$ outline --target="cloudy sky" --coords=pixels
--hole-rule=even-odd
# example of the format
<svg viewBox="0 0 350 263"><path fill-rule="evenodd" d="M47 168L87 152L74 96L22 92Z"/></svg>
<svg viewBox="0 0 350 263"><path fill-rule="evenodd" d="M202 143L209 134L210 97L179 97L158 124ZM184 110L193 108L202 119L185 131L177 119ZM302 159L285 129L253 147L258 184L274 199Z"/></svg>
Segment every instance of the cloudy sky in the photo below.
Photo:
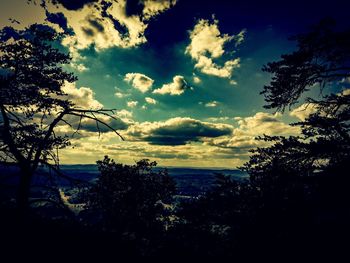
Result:
<svg viewBox="0 0 350 263"><path fill-rule="evenodd" d="M234 168L245 162L249 155L249 150L260 145L254 138L260 134L281 135L297 134L300 130L287 124L303 119L314 109L300 105L282 114L265 110L263 97L259 95L263 85L269 82L270 76L261 71L262 65L279 58L281 54L291 52L296 44L287 40L291 35L305 31L324 17L333 16L341 26L348 22L349 9L345 1L282 1L278 4L271 1L239 1L155 0L83 0L79 1L59 0L46 1L0 0L0 28L7 26L23 28L32 23L45 23L66 34L60 44L62 49L71 53L73 60L66 68L76 74L79 79L76 83L65 85L64 89L75 103L81 107L98 109L102 107L116 109L116 120L104 119L115 128L127 139L122 141L106 128L99 138L94 123L85 120L80 134L72 138L72 146L61 152L61 162L66 163L93 163L107 154L120 162L131 163L142 158L154 159L162 166L223 167ZM71 133L70 128L62 124L58 128L58 132Z"/></svg>

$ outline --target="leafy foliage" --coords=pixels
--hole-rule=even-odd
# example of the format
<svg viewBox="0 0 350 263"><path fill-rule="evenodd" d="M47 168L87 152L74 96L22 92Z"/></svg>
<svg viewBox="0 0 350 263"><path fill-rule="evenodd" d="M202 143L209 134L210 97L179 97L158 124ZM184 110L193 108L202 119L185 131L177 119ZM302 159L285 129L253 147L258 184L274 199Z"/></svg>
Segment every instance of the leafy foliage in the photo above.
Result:
<svg viewBox="0 0 350 263"><path fill-rule="evenodd" d="M53 46L63 37L50 27L37 24L34 24L23 30L16 30L7 26L0 31L0 126L0 161L16 163L21 170L20 182L18 189L18 206L27 207L32 176L37 169L40 163L48 165L58 172L59 159L58 150L69 145L69 139L66 134L59 134L56 129L61 125L67 125L74 128L65 117L72 116L78 120L77 132L80 128L82 119L86 118L95 121L99 131L99 123L118 134L113 128L98 117L102 115L114 118L113 110L97 109L80 109L68 98L61 88L66 82L70 83L76 81L76 76L63 70L63 65L70 63L71 57Z"/></svg>
<svg viewBox="0 0 350 263"><path fill-rule="evenodd" d="M97 162L101 174L96 183L89 191L87 203L88 208L97 211L102 217L102 224L106 229L120 233L124 233L128 236L137 235L149 235L152 231L161 230L168 214L166 207L172 203L172 198L175 191L175 183L168 175L166 170L161 170L155 171L156 162L151 162L147 159L138 161L135 165L125 165L116 163L111 159L106 156L103 160Z"/></svg>
<svg viewBox="0 0 350 263"><path fill-rule="evenodd" d="M298 44L298 50L290 54L283 55L280 61L268 63L263 69L263 71L274 74L270 84L265 86L262 92L267 103L266 108L275 108L278 110L283 110L288 106L295 104L301 95L313 87L318 85L322 88L326 85L341 80L350 76L350 30L340 31L335 31L335 22L331 19L324 19L309 32L305 34L301 34L291 38L292 40L296 40Z"/></svg>
<svg viewBox="0 0 350 263"><path fill-rule="evenodd" d="M340 92L324 95L319 99L307 98L306 103L314 108L315 112L307 116L305 120L294 124L301 127L301 136L291 136L287 138L279 136L265 136L258 139L268 141L273 144L268 147L255 149L250 159L242 168L249 173L252 186L259 192L262 206L260 222L274 222L266 228L278 235L283 234L291 240L298 240L296 233L320 246L320 242L327 244L327 239L339 238L348 228L344 221L350 219L350 214L345 201L350 197L344 186L349 184L348 170L350 143L349 137L350 111L349 90L344 90ZM293 38L298 41L298 49L291 54L283 55L280 61L269 63L263 69L273 74L271 84L264 87L263 93L268 103L265 108L274 108L281 111L294 104L306 91L319 85L322 90L326 85L331 90L337 90L339 84L347 81L350 74L350 30L335 31L335 24L329 20L324 20L309 33L299 35ZM329 234L333 227L333 233Z"/></svg>

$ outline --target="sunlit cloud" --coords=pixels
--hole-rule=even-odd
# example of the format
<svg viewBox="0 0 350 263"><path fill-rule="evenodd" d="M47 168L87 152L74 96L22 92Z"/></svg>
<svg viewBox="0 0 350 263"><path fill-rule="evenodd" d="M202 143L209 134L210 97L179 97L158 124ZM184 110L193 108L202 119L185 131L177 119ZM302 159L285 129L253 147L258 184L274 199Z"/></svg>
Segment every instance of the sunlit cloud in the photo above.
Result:
<svg viewBox="0 0 350 263"><path fill-rule="evenodd" d="M246 30L243 30L235 36L221 33L218 26L218 20L214 19L212 22L201 18L197 23L192 31L190 31L190 44L186 48L185 53L191 56L191 57L196 63L195 68L206 74L224 78L231 78L234 69L240 67L240 59L236 58L226 59L223 63L219 64L214 61L216 59L222 58L225 53L225 44L231 41L235 41L235 47L244 41L244 37Z"/></svg>
<svg viewBox="0 0 350 263"><path fill-rule="evenodd" d="M158 102L156 100L150 97L146 97L145 100L148 104L155 104Z"/></svg>
<svg viewBox="0 0 350 263"><path fill-rule="evenodd" d="M137 106L138 105L138 101L128 101L127 104L128 107L133 108Z"/></svg>
<svg viewBox="0 0 350 263"><path fill-rule="evenodd" d="M212 101L207 103L206 102L205 107L217 107L219 103L216 101Z"/></svg>
<svg viewBox="0 0 350 263"><path fill-rule="evenodd" d="M71 66L78 71L83 72L89 69L84 62L85 57L81 55L81 51L92 47L98 52L112 47L125 48L135 47L147 42L145 35L147 29L150 21L176 4L176 0L147 0L142 2L142 12L135 14L127 14L127 0L97 0L75 1L47 0L40 1L28 0L16 0L12 1L3 1L0 3L1 11L4 11L0 17L0 28L9 24L9 18L17 22L10 25L22 29L33 23L37 23L48 24L58 31L67 33L61 42L64 46L68 47L73 59Z"/></svg>
<svg viewBox="0 0 350 263"><path fill-rule="evenodd" d="M109 0L98 0L85 4L80 10L68 10L61 7L62 11L68 22L68 26L72 28L74 35L64 42L68 45L73 45L80 50L94 44L95 49L99 50L115 46L125 48L136 46L146 42L147 41L144 34L148 26L148 21L163 12L172 7L177 1L163 1L149 0L144 2L144 6L142 14L127 14L126 10L127 4L126 0L115 1ZM50 6L49 10L56 10Z"/></svg>
<svg viewBox="0 0 350 263"><path fill-rule="evenodd" d="M177 75L173 77L173 82L165 84L160 88L154 90L153 93L158 94L162 94L162 95L166 94L175 95L180 95L184 93L186 91L184 90L190 89L190 88L187 83L183 76Z"/></svg>
<svg viewBox="0 0 350 263"><path fill-rule="evenodd" d="M201 83L201 79L199 77L195 76L193 76L193 82L197 84L200 83Z"/></svg>
<svg viewBox="0 0 350 263"><path fill-rule="evenodd" d="M219 138L210 139L206 141L207 144L218 147L231 149L236 152L243 152L248 153L249 150L254 148L260 146L266 145L266 143L261 141L257 141L255 137L266 135L296 135L300 134L300 128L295 126L291 126L287 124L281 120L282 116L281 114L273 114L262 112L258 112L253 116L242 118L244 117L235 117L238 127L234 129L232 133L228 136Z"/></svg>
<svg viewBox="0 0 350 263"><path fill-rule="evenodd" d="M78 107L88 109L101 109L103 106L100 102L95 99L95 94L93 90L91 88L87 87L82 87L78 88L76 87L76 83L70 83L66 82L62 88L63 92L64 92L68 95L67 99L71 101Z"/></svg>
<svg viewBox="0 0 350 263"><path fill-rule="evenodd" d="M302 121L303 121L312 114L316 112L317 111L316 106L315 104L311 103L305 103L294 109L289 113L291 115L289 116L295 117Z"/></svg>
<svg viewBox="0 0 350 263"><path fill-rule="evenodd" d="M139 73L127 73L125 76L124 80L127 82L131 83L134 88L144 93L148 91L152 86L154 82L154 80L147 76L143 74Z"/></svg>

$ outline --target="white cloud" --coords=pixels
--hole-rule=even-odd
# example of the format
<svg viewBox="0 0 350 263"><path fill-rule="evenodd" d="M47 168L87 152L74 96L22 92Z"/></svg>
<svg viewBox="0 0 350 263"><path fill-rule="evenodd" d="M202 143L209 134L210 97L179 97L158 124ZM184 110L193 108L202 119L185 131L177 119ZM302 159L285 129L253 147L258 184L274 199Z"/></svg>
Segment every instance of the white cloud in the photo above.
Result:
<svg viewBox="0 0 350 263"><path fill-rule="evenodd" d="M62 88L63 92L65 92L68 96L68 100L70 100L78 107L84 108L87 109L101 109L103 106L100 102L95 99L95 94L94 92L91 88L85 87L76 88L76 83L71 83L65 82L64 86Z"/></svg>
<svg viewBox="0 0 350 263"><path fill-rule="evenodd" d="M233 40L236 46L243 42L244 38L245 30L243 30L235 36L226 34L221 34L218 27L218 20L213 20L212 24L209 20L200 19L190 33L191 43L187 47L185 53L190 55L192 59L196 61L195 68L199 69L201 72L206 74L224 78L231 78L232 74L232 71L240 66L240 59L238 58L227 60L220 65L213 61L222 57L225 52L224 48L225 44Z"/></svg>
<svg viewBox="0 0 350 263"><path fill-rule="evenodd" d="M219 103L216 101L212 101L207 103L206 102L205 107L214 107L218 106Z"/></svg>
<svg viewBox="0 0 350 263"><path fill-rule="evenodd" d="M127 0L96 0L86 4L81 9L75 10L68 10L57 1L56 5L52 4L51 1L45 1L47 10L52 13L60 12L67 18L67 26L72 30L74 34L64 38L62 43L69 48L73 58L72 66L80 70L86 70L79 61L82 59L78 51L92 46L98 51L112 47L128 48L137 46L146 42L145 32L148 26L149 21L170 8L176 4L176 0L148 0L144 1L144 7L141 14L128 15L126 12L126 6ZM25 0L12 1L0 1L0 10L3 11L0 17L0 28L9 25L22 29L30 24L37 23L46 23L53 27L58 31L62 31L58 25L45 21L46 17L45 10L39 3L35 4L33 0L29 5ZM10 25L9 18L17 19L21 24L14 23ZM119 24L118 28L114 25Z"/></svg>
<svg viewBox="0 0 350 263"><path fill-rule="evenodd" d="M145 100L148 104L155 104L158 102L156 100L150 97L146 97Z"/></svg>
<svg viewBox="0 0 350 263"><path fill-rule="evenodd" d="M279 119L283 116L279 113L273 114L262 112L257 112L254 116L243 118L238 117L236 119L239 125L239 129L234 132L237 134L244 134L256 136L264 134L271 135L286 135L295 134L300 131L299 127L291 126L287 124Z"/></svg>
<svg viewBox="0 0 350 263"><path fill-rule="evenodd" d="M144 3L143 15L145 19L149 19L169 9L176 4L177 0L155 0L157 1L151 0L145 0Z"/></svg>
<svg viewBox="0 0 350 263"><path fill-rule="evenodd" d="M209 145L215 146L223 148L229 148L233 150L238 153L242 153L247 154L248 150L261 146L267 145L267 143L255 140L255 137L265 135L295 135L300 134L300 128L295 126L291 126L285 123L280 119L283 116L280 114L273 114L261 112L257 112L254 116L242 118L243 117L236 117L233 119L237 121L238 127L234 129L231 135L223 137L218 138L208 139L206 143Z"/></svg>
<svg viewBox="0 0 350 263"><path fill-rule="evenodd" d="M139 90L144 93L146 92L152 87L154 80L147 76L143 74L139 73L127 73L125 76L124 80L132 84L133 87Z"/></svg>
<svg viewBox="0 0 350 263"><path fill-rule="evenodd" d="M80 72L84 72L89 70L89 68L87 68L84 64L80 63L73 62L69 65L74 68Z"/></svg>
<svg viewBox="0 0 350 263"><path fill-rule="evenodd" d="M159 1L155 0L149 0L144 2L144 8L142 14L127 15L126 10L126 0L112 1L114 0L97 0L96 2L84 5L82 9L76 10L67 10L61 6L60 9L66 17L69 25L73 30L75 34L64 42L69 46L73 45L76 49L84 49L93 44L96 50L99 50L115 46L123 48L133 47L141 44L147 41L144 34L148 26L148 21L171 7L177 2L170 0ZM102 1L110 5L105 9L107 16L103 14ZM58 10L53 6L49 4L49 10L54 12ZM114 24L115 20L123 29L116 28ZM127 32L125 35L124 29Z"/></svg>
<svg viewBox="0 0 350 263"><path fill-rule="evenodd" d="M194 83L198 84L199 82L200 84L201 80L199 77L195 76L193 76L193 79Z"/></svg>
<svg viewBox="0 0 350 263"><path fill-rule="evenodd" d="M114 95L118 98L123 98L125 95L122 93L117 91L117 93L116 91Z"/></svg>
<svg viewBox="0 0 350 263"><path fill-rule="evenodd" d="M96 0L86 4L81 9L75 10L68 10L57 1L56 5L52 4L51 1L45 1L47 10L51 13L61 12L67 20L67 26L71 29L74 34L65 36L62 41L62 44L68 47L73 58L71 66L75 68L79 71L85 71L88 69L84 63L84 57L81 56L79 51L91 47L98 51L113 47L128 48L137 46L146 42L145 32L148 26L150 20L174 6L177 1L173 0L145 0L143 3L143 11L139 14L128 15L126 11L126 6L127 0ZM22 29L30 24L37 23L46 23L53 27L58 31L62 31L58 25L45 21L46 16L45 11L38 2L36 5L33 0L29 5L25 0L14 1L0 1L0 10L3 11L0 17L0 28L9 25ZM20 24L15 23L11 24L8 18L13 18L21 22Z"/></svg>
<svg viewBox="0 0 350 263"><path fill-rule="evenodd" d="M133 108L137 106L138 102L139 101L129 101L128 103L127 101L127 106L131 108Z"/></svg>
<svg viewBox="0 0 350 263"><path fill-rule="evenodd" d="M123 109L118 111L117 110L116 114L118 117L123 118L132 118L133 114L133 113L125 109Z"/></svg>
<svg viewBox="0 0 350 263"><path fill-rule="evenodd" d="M161 94L180 95L184 93L185 90L190 88L185 80L183 76L177 75L173 77L173 82L166 84L165 84L160 88L154 90L153 93L160 94Z"/></svg>

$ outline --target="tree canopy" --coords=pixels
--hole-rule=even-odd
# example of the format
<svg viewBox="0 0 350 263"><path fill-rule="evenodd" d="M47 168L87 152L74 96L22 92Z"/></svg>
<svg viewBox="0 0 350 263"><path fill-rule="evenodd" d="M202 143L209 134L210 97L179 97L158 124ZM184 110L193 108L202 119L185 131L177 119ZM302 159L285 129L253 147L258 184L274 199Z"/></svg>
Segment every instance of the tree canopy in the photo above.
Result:
<svg viewBox="0 0 350 263"><path fill-rule="evenodd" d="M65 83L71 83L78 80L73 74L65 71L63 65L70 63L71 57L55 47L62 36L50 27L38 24L34 24L23 30L18 30L8 27L3 28L0 32L0 111L0 157L2 161L16 163L21 171L18 195L18 205L24 207L28 206L28 199L31 179L39 164L45 164L58 171L59 158L58 153L59 149L66 147L69 143L69 136L56 131L57 127L64 124L74 128L66 116L72 116L78 119L78 125L76 131L81 128L81 121L85 118L95 121L98 128L100 123L119 135L115 129L103 121L99 116L107 116L114 119L113 110L97 109L82 109L69 100L62 88Z"/></svg>
<svg viewBox="0 0 350 263"><path fill-rule="evenodd" d="M175 183L165 169L155 170L156 162L151 162L148 160L140 160L134 165L125 165L116 163L111 159L106 156L103 160L97 162L99 170L101 174L98 178L97 182L90 188L87 197L87 207L100 214L102 219L101 224L107 229L120 233L124 233L128 236L135 235L139 237L150 235L155 235L154 231L158 231L164 227L167 222L167 208L172 202L173 195L175 194Z"/></svg>

